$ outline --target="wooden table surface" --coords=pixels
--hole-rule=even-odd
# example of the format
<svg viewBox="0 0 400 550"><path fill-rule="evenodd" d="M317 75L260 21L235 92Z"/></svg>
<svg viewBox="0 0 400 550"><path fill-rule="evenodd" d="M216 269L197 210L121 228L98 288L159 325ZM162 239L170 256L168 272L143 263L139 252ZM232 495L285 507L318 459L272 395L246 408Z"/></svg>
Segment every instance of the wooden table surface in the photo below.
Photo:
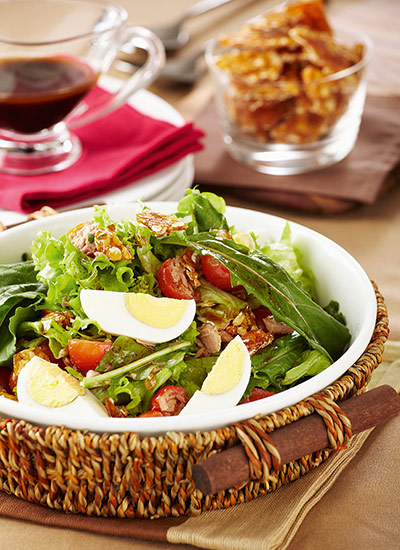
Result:
<svg viewBox="0 0 400 550"><path fill-rule="evenodd" d="M400 341L400 294L398 287L400 268L399 242L400 228L400 187L396 186L382 197L374 206L364 206L336 217L320 217L276 209L267 209L272 213L287 217L318 231L340 244L358 260L370 276L376 281L388 304L391 323L391 339ZM328 9L332 17L369 33L375 42L375 54L369 70L369 92L381 95L400 95L400 37L399 33L400 7L398 0L329 0ZM153 549L190 548L160 543L137 542L121 538L117 540L98 535L35 525L21 521L0 518L0 546L3 550L51 548L66 550L78 548L98 550L113 548L124 549ZM186 26L192 32L192 39L180 54L186 55L194 51L207 39L223 30L234 29L243 21L267 9L275 3L268 0L235 0L212 14L201 16ZM195 118L212 94L209 78L205 76L192 87L156 83L150 89L168 101L189 120ZM134 24L155 25L170 21L193 2L189 0L145 0L119 0L128 11L130 22Z"/></svg>

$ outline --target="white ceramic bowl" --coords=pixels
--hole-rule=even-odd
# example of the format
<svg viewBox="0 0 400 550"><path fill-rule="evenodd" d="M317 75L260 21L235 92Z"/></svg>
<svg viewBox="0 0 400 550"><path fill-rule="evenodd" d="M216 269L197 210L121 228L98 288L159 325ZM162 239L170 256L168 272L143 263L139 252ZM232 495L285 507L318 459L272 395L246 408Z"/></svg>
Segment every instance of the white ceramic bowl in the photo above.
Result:
<svg viewBox="0 0 400 550"><path fill-rule="evenodd" d="M116 418L91 418L67 417L55 409L49 414L23 406L17 402L0 397L0 415L22 419L37 425L62 425L75 429L88 429L98 433L132 431L142 434L155 435L171 431L188 432L213 429L250 418L259 413L264 415L292 405L332 383L342 375L361 355L369 343L376 322L376 298L371 282L362 268L353 257L337 244L318 233L298 224L290 222L294 244L303 252L305 263L310 266L316 277L318 300L324 306L332 299L337 300L345 316L352 338L347 351L335 362L323 372L283 392L261 400L215 412L205 412L200 415L126 419ZM54 236L58 236L79 223L92 218L92 208L86 208L56 215L24 224L0 234L0 264L20 261L22 253L28 251L31 243L40 230L50 230ZM286 220L259 212L229 207L227 211L227 219L238 231L251 230L257 231L266 230L274 241L279 239ZM110 205L108 211L113 219L128 218L135 214L138 205L132 204ZM164 202L145 203L154 210L166 213L175 212L176 203Z"/></svg>

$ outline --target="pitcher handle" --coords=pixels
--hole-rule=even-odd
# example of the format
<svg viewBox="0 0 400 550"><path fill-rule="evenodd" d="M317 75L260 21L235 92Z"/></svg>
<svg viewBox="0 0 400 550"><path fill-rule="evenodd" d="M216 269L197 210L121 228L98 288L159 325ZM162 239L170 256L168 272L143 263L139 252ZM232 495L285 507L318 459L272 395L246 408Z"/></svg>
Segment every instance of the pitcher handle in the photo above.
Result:
<svg viewBox="0 0 400 550"><path fill-rule="evenodd" d="M144 27L134 26L125 29L121 47L129 45L133 49L137 46L147 51L147 58L143 66L138 69L125 83L119 91L115 94L103 105L94 112L90 112L90 109L68 122L68 129L74 129L92 122L110 113L122 105L135 92L150 85L156 79L165 63L165 50L161 41L154 33Z"/></svg>

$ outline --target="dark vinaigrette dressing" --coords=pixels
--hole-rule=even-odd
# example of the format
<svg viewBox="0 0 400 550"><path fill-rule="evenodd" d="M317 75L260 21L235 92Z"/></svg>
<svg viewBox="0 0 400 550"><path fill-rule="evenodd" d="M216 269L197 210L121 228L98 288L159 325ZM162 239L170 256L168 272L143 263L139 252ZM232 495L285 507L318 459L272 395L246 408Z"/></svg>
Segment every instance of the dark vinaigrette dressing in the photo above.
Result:
<svg viewBox="0 0 400 550"><path fill-rule="evenodd" d="M96 83L98 76L89 65L73 57L60 56L44 58L20 58L0 60L0 128L11 130L24 134L34 133L50 127L64 118L91 89Z"/></svg>

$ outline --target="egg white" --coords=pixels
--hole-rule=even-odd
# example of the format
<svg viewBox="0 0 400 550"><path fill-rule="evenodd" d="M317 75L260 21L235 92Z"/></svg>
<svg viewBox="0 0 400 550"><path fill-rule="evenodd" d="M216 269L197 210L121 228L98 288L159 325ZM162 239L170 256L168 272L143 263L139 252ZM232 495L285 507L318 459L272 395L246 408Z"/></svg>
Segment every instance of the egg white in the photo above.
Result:
<svg viewBox="0 0 400 550"><path fill-rule="evenodd" d="M235 406L239 402L245 391L249 382L251 373L251 362L250 355L240 336L236 336L228 345L222 353L220 357L228 350L229 354L229 346L234 342L238 343L244 352L241 377L236 385L229 390L223 393L210 395L202 391L207 378L213 373L214 369L218 368L218 364L219 358L213 368L204 382L201 390L197 390L180 413L180 415L193 414L199 414L213 410L223 409Z"/></svg>
<svg viewBox="0 0 400 550"><path fill-rule="evenodd" d="M96 322L104 332L115 335L123 335L146 342L153 343L160 343L167 342L176 338L182 334L190 325L194 318L196 310L196 305L194 300L185 300L187 307L183 315L176 324L168 328L157 328L146 324L135 318L128 310L125 303L125 293L122 292L82 289L80 295L80 299L82 307L88 318ZM159 298L165 300L169 298Z"/></svg>
<svg viewBox="0 0 400 550"><path fill-rule="evenodd" d="M56 407L46 406L38 402L28 393L27 384L37 363L37 359L44 363L48 363L41 358L33 357L21 371L18 377L17 390L18 401L23 405L44 411L51 414L54 411L61 412L69 416L90 417L109 417L103 405L90 391L86 390L84 395L78 395L73 401L66 405Z"/></svg>

